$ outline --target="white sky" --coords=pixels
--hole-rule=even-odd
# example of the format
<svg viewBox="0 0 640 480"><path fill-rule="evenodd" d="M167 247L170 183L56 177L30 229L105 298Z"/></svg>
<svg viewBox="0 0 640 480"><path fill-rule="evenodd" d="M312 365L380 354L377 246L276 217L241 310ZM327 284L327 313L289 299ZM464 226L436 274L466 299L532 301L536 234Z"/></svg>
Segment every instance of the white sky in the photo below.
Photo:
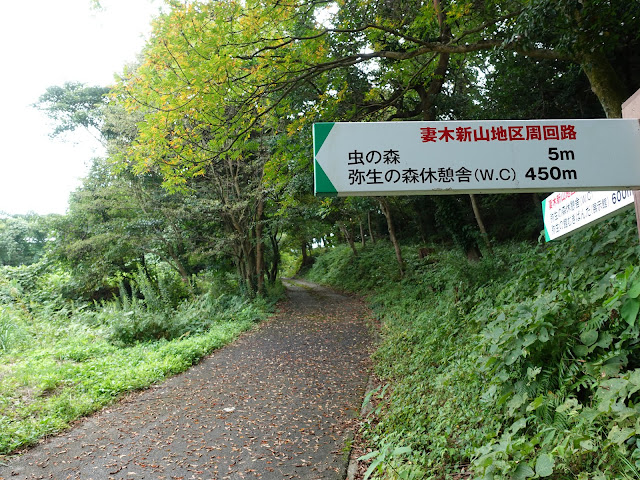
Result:
<svg viewBox="0 0 640 480"><path fill-rule="evenodd" d="M40 112L31 106L48 87L70 81L77 81L92 85L106 86L113 83L115 73L121 72L125 64L134 60L144 44L144 37L150 32L150 20L158 12L160 2L151 0L101 0L102 10L91 9L92 0L32 0L3 2L0 12L0 89L2 113L0 117L0 211L12 214L32 212L41 214L66 212L69 193L80 185L80 179L86 174L91 158L102 154L99 144L86 133L63 139L49 139L52 127L48 119Z"/></svg>

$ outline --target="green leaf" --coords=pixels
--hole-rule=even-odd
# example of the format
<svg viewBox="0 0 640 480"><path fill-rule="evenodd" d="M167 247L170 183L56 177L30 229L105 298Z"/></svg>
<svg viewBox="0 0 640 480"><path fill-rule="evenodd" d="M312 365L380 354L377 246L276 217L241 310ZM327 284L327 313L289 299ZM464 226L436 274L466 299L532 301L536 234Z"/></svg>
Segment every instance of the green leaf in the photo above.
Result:
<svg viewBox="0 0 640 480"><path fill-rule="evenodd" d="M369 453L358 458L357 460L359 461L363 461L368 460L375 457L379 455L381 453L377 450Z"/></svg>
<svg viewBox="0 0 640 480"><path fill-rule="evenodd" d="M527 398L526 399L526 394L524 395L519 394L515 394L508 403L507 406L509 411L509 415L512 416L516 410L517 410L523 405Z"/></svg>
<svg viewBox="0 0 640 480"><path fill-rule="evenodd" d="M377 387L367 392L363 401L363 403L361 409L364 410L366 406L370 403L371 398L380 388L380 386Z"/></svg>
<svg viewBox="0 0 640 480"><path fill-rule="evenodd" d="M382 463L382 457L378 457L369 467L365 473L364 478L364 480L367 480L378 466Z"/></svg>
<svg viewBox="0 0 640 480"><path fill-rule="evenodd" d="M544 401L544 397L543 395L539 395L536 399L527 406L527 411L531 411L535 410L540 407L543 403Z"/></svg>
<svg viewBox="0 0 640 480"><path fill-rule="evenodd" d="M613 340L613 336L608 332L602 332L597 343L596 342L596 346L603 348L608 348L611 344Z"/></svg>
<svg viewBox="0 0 640 480"><path fill-rule="evenodd" d="M591 439L587 439L589 440L584 440L579 443L580 447L585 450L590 451L596 451L597 449Z"/></svg>
<svg viewBox="0 0 640 480"><path fill-rule="evenodd" d="M538 340L538 336L531 333L524 336L523 346L527 347L528 346L532 344L536 341Z"/></svg>
<svg viewBox="0 0 640 480"><path fill-rule="evenodd" d="M588 347L584 345L576 345L573 349L576 356L580 357L584 357L588 355L589 351Z"/></svg>
<svg viewBox="0 0 640 480"><path fill-rule="evenodd" d="M622 317L629 325L633 326L637 318L638 313L640 309L640 301L636 299L630 298L623 305L620 311Z"/></svg>
<svg viewBox="0 0 640 480"><path fill-rule="evenodd" d="M545 477L549 476L553 474L553 469L555 462L551 456L545 453L540 455L536 460L535 473L541 477Z"/></svg>
<svg viewBox="0 0 640 480"><path fill-rule="evenodd" d="M631 286L628 291L627 294L628 294L630 298L636 298L640 296L640 281L635 281Z"/></svg>
<svg viewBox="0 0 640 480"><path fill-rule="evenodd" d="M392 455L395 456L400 456L398 455L408 454L412 452L412 449L409 447L397 447L393 450Z"/></svg>
<svg viewBox="0 0 640 480"><path fill-rule="evenodd" d="M499 343L500 339L504 333L504 329L498 325L499 326L495 326L484 335L486 335L495 343ZM504 314L501 315L504 316Z"/></svg>
<svg viewBox="0 0 640 480"><path fill-rule="evenodd" d="M609 441L618 445L622 445L628 438L635 434L635 429L631 428L626 428L620 429L618 425L614 425L614 426L609 433L608 437L607 437Z"/></svg>
<svg viewBox="0 0 640 480"><path fill-rule="evenodd" d="M535 473L531 467L524 463L520 463L514 472L511 478L515 480L523 480L530 477L534 477Z"/></svg>
<svg viewBox="0 0 640 480"><path fill-rule="evenodd" d="M528 420L524 418L520 418L520 419L513 423L510 429L510 433L514 436L517 432L526 427L527 421Z"/></svg>
<svg viewBox="0 0 640 480"><path fill-rule="evenodd" d="M510 365L516 362L520 356L522 356L523 351L520 349L516 349L518 350L513 350L508 353L505 358L505 363L506 365Z"/></svg>
<svg viewBox="0 0 640 480"><path fill-rule="evenodd" d="M624 363L626 363L627 359L625 355L617 355L605 361L602 366L602 372L609 376L613 376L618 374ZM627 380L623 380L626 385Z"/></svg>
<svg viewBox="0 0 640 480"><path fill-rule="evenodd" d="M640 369L635 369L630 373L629 378L629 382L633 385L640 386Z"/></svg>
<svg viewBox="0 0 640 480"><path fill-rule="evenodd" d="M582 343L588 346L592 345L593 344L597 341L599 335L597 329L593 329L588 331L584 332L580 335L580 339Z"/></svg>
<svg viewBox="0 0 640 480"><path fill-rule="evenodd" d="M539 335L538 337L539 341L543 343L548 341L549 339L549 334L547 328L543 326L540 330Z"/></svg>

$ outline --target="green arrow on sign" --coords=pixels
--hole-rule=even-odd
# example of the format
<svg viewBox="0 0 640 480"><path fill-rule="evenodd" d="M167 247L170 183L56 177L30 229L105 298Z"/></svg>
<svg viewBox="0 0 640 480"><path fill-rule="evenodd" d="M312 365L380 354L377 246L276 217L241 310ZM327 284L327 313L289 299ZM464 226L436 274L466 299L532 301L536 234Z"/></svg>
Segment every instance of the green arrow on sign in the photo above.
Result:
<svg viewBox="0 0 640 480"><path fill-rule="evenodd" d="M316 159L314 160L314 185L315 195L324 196L337 196L337 190ZM317 158L318 153L331 131L335 124L334 122L330 122L326 123L318 123L314 124L313 132L314 154Z"/></svg>

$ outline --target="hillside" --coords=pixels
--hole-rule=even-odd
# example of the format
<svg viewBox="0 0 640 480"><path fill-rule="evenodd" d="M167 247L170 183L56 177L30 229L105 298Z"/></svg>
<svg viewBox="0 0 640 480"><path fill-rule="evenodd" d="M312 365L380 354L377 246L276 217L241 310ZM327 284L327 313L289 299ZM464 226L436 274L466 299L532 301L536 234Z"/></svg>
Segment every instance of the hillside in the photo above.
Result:
<svg viewBox="0 0 640 480"><path fill-rule="evenodd" d="M382 323L382 340L374 358L380 385L369 397L377 406L363 421L363 435L370 452L362 459L369 464L367 473L387 478L577 478L581 479L640 478L640 408L638 404L640 385L640 347L637 317L640 306L639 245L632 212L558 242L547 244L515 243L496 248L495 255L472 263L457 249L432 246L426 258L418 259L418 246L403 246L407 273L400 279L392 247L386 242L369 243L355 255L346 245L332 248L317 258L307 278L366 295Z"/></svg>

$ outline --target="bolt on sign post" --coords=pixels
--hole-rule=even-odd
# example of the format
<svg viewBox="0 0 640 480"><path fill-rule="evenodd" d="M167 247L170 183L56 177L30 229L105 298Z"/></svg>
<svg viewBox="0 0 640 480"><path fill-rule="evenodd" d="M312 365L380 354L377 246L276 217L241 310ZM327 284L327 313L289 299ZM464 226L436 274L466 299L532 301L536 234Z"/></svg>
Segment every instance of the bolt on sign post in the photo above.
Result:
<svg viewBox="0 0 640 480"><path fill-rule="evenodd" d="M590 120L470 121L350 123L314 123L314 184L316 196L372 196L477 193L640 190L640 125L637 120L619 119L596 119Z"/></svg>

